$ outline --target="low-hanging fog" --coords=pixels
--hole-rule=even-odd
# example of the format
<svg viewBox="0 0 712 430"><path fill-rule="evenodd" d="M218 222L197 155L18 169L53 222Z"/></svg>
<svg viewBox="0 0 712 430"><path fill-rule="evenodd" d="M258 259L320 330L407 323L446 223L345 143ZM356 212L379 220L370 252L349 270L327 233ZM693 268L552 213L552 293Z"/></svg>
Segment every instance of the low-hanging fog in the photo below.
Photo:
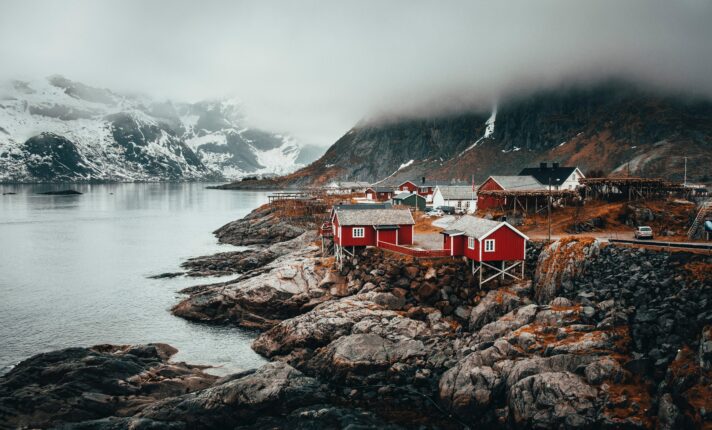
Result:
<svg viewBox="0 0 712 430"><path fill-rule="evenodd" d="M653 87L705 97L712 97L712 2L687 0L669 1L614 0L368 1L276 1L72 0L3 0L0 6L0 78L31 79L58 74L96 86L186 101L232 96L242 100L250 123L267 129L292 133L304 143L329 145L361 118L385 115L414 115L455 110L461 107L485 107L503 95L571 82L585 82L614 77L630 79Z"/></svg>

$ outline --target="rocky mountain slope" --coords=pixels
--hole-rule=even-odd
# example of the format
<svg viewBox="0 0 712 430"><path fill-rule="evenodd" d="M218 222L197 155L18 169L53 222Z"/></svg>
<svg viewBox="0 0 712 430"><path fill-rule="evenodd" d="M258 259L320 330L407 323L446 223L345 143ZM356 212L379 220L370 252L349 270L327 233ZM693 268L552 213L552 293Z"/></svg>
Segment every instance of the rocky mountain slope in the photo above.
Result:
<svg viewBox="0 0 712 430"><path fill-rule="evenodd" d="M478 182L493 174L516 174L522 167L536 164L541 161L559 161L568 165L578 165L584 172L591 170L681 179L684 167L684 156L688 156L688 173L692 180L705 180L712 162L712 102L656 93L618 82L611 82L590 87L548 90L503 100L493 111L468 113L420 119L409 119L378 123L366 122L357 125L336 142L322 157L311 165L284 178L281 183L285 185L321 184L336 179L395 182L425 175L432 179L458 179L469 182L473 174Z"/></svg>
<svg viewBox="0 0 712 430"><path fill-rule="evenodd" d="M230 100L207 101L191 104L168 101L160 102L141 96L122 95L105 89L94 88L59 76L53 76L46 80L30 82L12 81L0 85L0 182L117 181L234 179L250 174L287 174L317 157L312 147L304 150L292 137L246 127L238 102Z"/></svg>

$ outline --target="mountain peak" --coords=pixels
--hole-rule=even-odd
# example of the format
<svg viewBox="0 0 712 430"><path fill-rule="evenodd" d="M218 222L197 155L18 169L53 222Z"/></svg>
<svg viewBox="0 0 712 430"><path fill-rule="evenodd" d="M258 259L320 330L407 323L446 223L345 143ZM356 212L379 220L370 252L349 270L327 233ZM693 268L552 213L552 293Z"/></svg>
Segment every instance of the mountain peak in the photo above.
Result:
<svg viewBox="0 0 712 430"><path fill-rule="evenodd" d="M90 86L56 74L43 80L33 81L11 81L1 85L0 102L0 182L140 180L204 180L235 179L246 175L274 173L284 174L297 169L301 146L290 136L250 128L246 125L242 105L239 100L228 98L189 103L170 101L158 102L146 96L136 97L125 96L106 89ZM64 163L77 169L59 167Z"/></svg>

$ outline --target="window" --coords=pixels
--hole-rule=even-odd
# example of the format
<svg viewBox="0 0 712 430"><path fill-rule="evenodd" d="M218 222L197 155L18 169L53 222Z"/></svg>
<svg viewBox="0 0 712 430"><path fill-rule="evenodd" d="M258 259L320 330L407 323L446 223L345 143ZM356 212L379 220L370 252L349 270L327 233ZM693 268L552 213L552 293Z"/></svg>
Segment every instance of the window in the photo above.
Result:
<svg viewBox="0 0 712 430"><path fill-rule="evenodd" d="M365 229L362 227L355 227L354 229L353 227L352 234L353 238L364 238L365 236Z"/></svg>
<svg viewBox="0 0 712 430"><path fill-rule="evenodd" d="M484 243L484 248L485 252L494 252L495 250L495 240L493 239L486 239Z"/></svg>
<svg viewBox="0 0 712 430"><path fill-rule="evenodd" d="M474 249L474 245L475 239L473 237L469 237L468 240L468 248L470 249Z"/></svg>

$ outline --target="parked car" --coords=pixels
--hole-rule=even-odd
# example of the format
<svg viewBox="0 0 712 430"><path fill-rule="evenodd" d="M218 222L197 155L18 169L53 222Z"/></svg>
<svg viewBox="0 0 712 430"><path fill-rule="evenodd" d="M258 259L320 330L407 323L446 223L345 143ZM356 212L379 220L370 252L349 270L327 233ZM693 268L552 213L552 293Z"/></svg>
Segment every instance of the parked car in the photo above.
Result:
<svg viewBox="0 0 712 430"><path fill-rule="evenodd" d="M638 227L637 227L634 233L634 237L637 239L653 239L653 232L651 227L647 226L640 226Z"/></svg>
<svg viewBox="0 0 712 430"><path fill-rule="evenodd" d="M450 215L454 215L455 213L456 208L452 206L441 206L437 208L442 212L442 213Z"/></svg>

